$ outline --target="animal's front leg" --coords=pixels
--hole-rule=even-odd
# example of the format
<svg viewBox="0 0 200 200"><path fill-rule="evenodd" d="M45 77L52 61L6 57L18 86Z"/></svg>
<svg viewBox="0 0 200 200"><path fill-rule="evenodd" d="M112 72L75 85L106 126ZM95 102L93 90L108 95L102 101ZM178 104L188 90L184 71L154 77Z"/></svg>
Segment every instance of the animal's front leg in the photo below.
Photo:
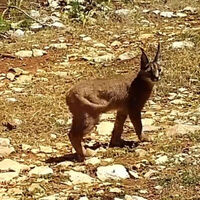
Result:
<svg viewBox="0 0 200 200"><path fill-rule="evenodd" d="M150 141L150 139L147 135L142 132L142 124L141 115L141 111L136 109L134 109L130 111L129 114L130 119L135 129L135 131L137 135L139 140L142 141Z"/></svg>
<svg viewBox="0 0 200 200"><path fill-rule="evenodd" d="M127 117L127 114L119 111L118 110L115 122L114 128L112 132L112 136L111 138L110 145L108 146L113 147L122 147L124 146L124 142L121 138L121 137L123 130L123 126Z"/></svg>

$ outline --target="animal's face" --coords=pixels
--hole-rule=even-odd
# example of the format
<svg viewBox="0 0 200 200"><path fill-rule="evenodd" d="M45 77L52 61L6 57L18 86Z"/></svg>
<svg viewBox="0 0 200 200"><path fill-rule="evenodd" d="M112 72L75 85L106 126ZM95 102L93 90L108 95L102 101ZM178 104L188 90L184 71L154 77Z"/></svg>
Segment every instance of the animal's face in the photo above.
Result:
<svg viewBox="0 0 200 200"><path fill-rule="evenodd" d="M158 62L158 60L160 53L160 44L158 44L158 46L156 54L154 60L151 62L149 62L149 60L143 49L141 47L142 52L141 59L141 72L142 70L144 77L145 75L145 78L149 79L153 82L156 82L160 80L161 78L162 69Z"/></svg>
<svg viewBox="0 0 200 200"><path fill-rule="evenodd" d="M161 79L162 69L160 65L156 62L151 62L147 64L147 67L146 65L144 72L145 70L145 76L146 76L151 79L152 82L156 82L160 80Z"/></svg>

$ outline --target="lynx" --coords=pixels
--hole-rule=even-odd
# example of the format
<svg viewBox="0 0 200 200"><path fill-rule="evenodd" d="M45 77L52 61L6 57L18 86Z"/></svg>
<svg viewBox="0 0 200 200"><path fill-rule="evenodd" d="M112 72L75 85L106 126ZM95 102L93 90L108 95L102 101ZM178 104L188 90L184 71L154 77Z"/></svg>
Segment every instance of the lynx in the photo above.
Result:
<svg viewBox="0 0 200 200"><path fill-rule="evenodd" d="M148 140L148 137L142 133L141 111L151 94L155 82L160 81L161 72L161 68L158 63L158 59L160 54L160 45L159 43L154 60L150 62L146 54L142 48L140 70L137 74L133 75L121 76L114 79L101 79L82 81L74 86L67 95L66 101L70 111L72 113L73 117L71 129L69 133L69 139L76 152L77 159L82 162L87 154L83 144L83 137L92 130L99 121L100 114L113 110L117 111L116 119L109 146L112 147L122 147L127 143L121 137L123 131L123 127L128 115L133 125L136 133L140 141Z"/></svg>

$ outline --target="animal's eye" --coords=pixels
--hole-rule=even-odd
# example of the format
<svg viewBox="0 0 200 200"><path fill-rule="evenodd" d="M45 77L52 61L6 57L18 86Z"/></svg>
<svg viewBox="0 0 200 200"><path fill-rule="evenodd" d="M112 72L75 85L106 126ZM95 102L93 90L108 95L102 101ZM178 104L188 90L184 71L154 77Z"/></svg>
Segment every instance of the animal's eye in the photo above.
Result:
<svg viewBox="0 0 200 200"><path fill-rule="evenodd" d="M157 70L160 72L163 70L159 69Z"/></svg>

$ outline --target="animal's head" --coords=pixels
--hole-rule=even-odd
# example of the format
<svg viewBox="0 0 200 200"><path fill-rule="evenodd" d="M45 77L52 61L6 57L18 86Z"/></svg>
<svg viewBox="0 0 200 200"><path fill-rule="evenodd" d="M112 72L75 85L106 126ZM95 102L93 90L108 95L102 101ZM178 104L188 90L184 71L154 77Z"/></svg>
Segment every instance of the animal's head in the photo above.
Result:
<svg viewBox="0 0 200 200"><path fill-rule="evenodd" d="M141 48L142 53L141 58L141 70L142 72L145 77L145 78L149 79L153 82L155 82L159 81L161 77L162 69L158 62L158 61L160 54L160 44L158 44L158 46L156 54L154 59L151 63L149 60L143 49Z"/></svg>

